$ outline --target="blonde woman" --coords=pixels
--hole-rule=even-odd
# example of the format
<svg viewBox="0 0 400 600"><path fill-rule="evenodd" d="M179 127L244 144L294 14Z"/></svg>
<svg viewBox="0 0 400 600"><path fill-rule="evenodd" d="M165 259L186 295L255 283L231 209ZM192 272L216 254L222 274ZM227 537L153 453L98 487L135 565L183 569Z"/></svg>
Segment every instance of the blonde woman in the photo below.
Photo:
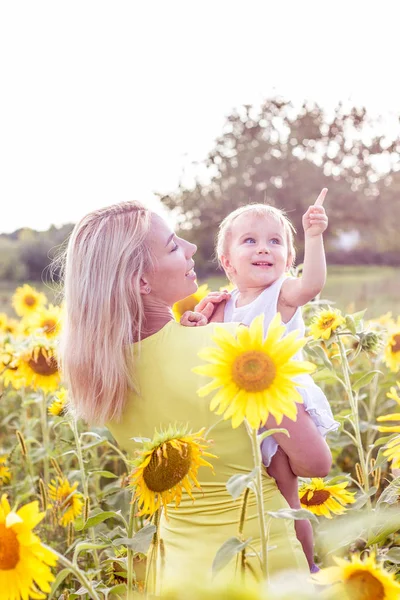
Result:
<svg viewBox="0 0 400 600"><path fill-rule="evenodd" d="M152 438L155 430L177 423L187 423L193 432L214 426L212 431L215 475L203 466L198 472L202 491L193 490L195 502L184 492L179 510L169 509L167 521L162 515L159 533L165 547L164 581L181 573L195 572L209 575L215 553L227 539L237 534L240 503L233 500L226 489L226 481L236 473L251 473L253 462L250 440L244 426L234 429L209 410L209 400L198 398L197 389L209 381L191 372L199 362L198 353L201 348L214 345L212 340L215 324L198 327L186 327L174 322L172 304L195 292L197 288L193 257L197 247L177 236L162 218L139 203L129 201L90 213L75 226L67 248L64 272L66 315L61 345L61 360L65 379L77 414L90 424L106 424L120 446L133 457L137 446L133 437ZM276 435L276 439L288 457L293 472L300 476L325 476L330 469L331 456L327 446L310 417L300 405L296 423L284 418L283 425L291 436ZM300 544L296 538L292 521L274 519L269 534L268 575L287 569L308 573L307 562ZM263 473L263 490L266 511L275 511L288 506L272 478ZM256 548L260 547L256 505L251 496L243 534ZM217 324L233 334L239 325L232 323ZM259 565L254 558L249 558L254 573L260 574ZM274 419L270 417L265 426L276 427Z"/></svg>

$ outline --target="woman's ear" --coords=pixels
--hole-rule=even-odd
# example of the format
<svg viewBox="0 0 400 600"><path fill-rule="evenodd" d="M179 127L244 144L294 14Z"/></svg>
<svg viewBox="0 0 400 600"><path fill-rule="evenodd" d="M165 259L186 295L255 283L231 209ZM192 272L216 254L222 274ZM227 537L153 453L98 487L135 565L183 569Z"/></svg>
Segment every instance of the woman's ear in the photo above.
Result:
<svg viewBox="0 0 400 600"><path fill-rule="evenodd" d="M145 278L142 277L140 280L140 293L143 295L147 295L151 292L151 288L148 282Z"/></svg>

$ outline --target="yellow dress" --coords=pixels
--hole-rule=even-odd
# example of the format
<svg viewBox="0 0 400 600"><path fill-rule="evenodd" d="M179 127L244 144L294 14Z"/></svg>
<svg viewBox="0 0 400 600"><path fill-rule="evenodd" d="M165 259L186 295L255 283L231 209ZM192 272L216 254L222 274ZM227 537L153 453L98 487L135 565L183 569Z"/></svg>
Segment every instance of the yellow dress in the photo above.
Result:
<svg viewBox="0 0 400 600"><path fill-rule="evenodd" d="M129 394L121 422L107 424L117 443L133 457L139 446L132 437L153 437L154 431L175 423L188 424L192 432L215 425L208 437L215 441L210 450L219 459L209 459L215 470L215 476L208 467L200 467L198 474L201 490L194 490L195 502L184 491L179 509L168 508L168 520L161 518L160 537L164 541L165 555L162 577L167 582L178 575L209 576L215 554L225 541L237 535L242 499L233 500L226 488L226 483L233 474L249 474L254 467L250 439L244 425L233 430L229 421L224 421L209 410L210 398L199 398L195 391L211 379L193 373L192 368L203 363L198 357L199 349L215 345L212 338L215 326L221 326L234 334L238 325L234 323L216 324L190 328L172 321L157 333L143 340L140 349L135 345L135 368L141 395ZM269 527L268 544L268 576L285 569L308 573L308 568L304 553L295 535L293 521L265 516ZM263 472L264 507L266 511L275 511L289 506L279 491L274 480ZM251 492L243 534L245 539L252 538L251 545L259 551L260 545L257 510L254 496ZM260 573L259 564L255 557L249 557L250 568L258 577ZM230 577L236 572L236 562L234 558L223 572Z"/></svg>

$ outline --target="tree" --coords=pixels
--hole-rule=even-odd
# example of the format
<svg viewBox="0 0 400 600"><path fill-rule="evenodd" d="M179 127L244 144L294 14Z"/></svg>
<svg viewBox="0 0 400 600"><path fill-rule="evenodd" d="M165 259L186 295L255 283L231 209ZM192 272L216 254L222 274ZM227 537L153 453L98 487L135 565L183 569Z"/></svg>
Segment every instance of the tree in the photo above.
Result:
<svg viewBox="0 0 400 600"><path fill-rule="evenodd" d="M205 161L209 178L206 182L197 179L191 188L181 186L176 193L160 196L162 202L176 214L179 227L186 237L198 245L196 261L202 273L210 270L218 224L232 210L250 202L267 202L287 211L298 232L297 245L301 260L302 248L302 233L301 218L308 205L313 202L322 187L328 187L329 192L326 203L329 212L330 226L326 236L328 249L333 248L341 231L360 230L371 239L386 239L386 230L391 227L390 210L399 203L391 190L391 181L400 167L400 137L389 140L380 131L380 123L369 117L366 110L354 107L348 110L339 104L331 117L315 103L306 103L298 110L289 102L275 97L265 101L259 110L251 106L245 106L228 116L224 129ZM390 167L386 176L377 169L384 159ZM392 236L392 250L400 249L398 237ZM377 231L377 219L381 219L381 231ZM386 218L384 223L381 218L384 213Z"/></svg>

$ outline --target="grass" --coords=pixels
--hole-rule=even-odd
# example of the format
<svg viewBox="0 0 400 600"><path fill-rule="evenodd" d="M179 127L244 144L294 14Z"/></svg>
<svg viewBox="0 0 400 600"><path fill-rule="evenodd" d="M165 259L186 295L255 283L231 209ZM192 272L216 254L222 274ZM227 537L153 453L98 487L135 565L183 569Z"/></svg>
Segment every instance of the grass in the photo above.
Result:
<svg viewBox="0 0 400 600"><path fill-rule="evenodd" d="M400 270L396 268L375 266L329 266L327 281L321 297L340 309L353 312L367 308L366 318L376 317L391 311L394 316L400 315ZM1 281L0 286L0 312L5 312L10 316L14 316L11 306L11 298L15 289L19 284L13 282ZM56 293L49 284L34 281L31 285L45 293L51 303L57 303ZM211 289L215 290L227 283L224 276L212 276L201 282L207 281Z"/></svg>

